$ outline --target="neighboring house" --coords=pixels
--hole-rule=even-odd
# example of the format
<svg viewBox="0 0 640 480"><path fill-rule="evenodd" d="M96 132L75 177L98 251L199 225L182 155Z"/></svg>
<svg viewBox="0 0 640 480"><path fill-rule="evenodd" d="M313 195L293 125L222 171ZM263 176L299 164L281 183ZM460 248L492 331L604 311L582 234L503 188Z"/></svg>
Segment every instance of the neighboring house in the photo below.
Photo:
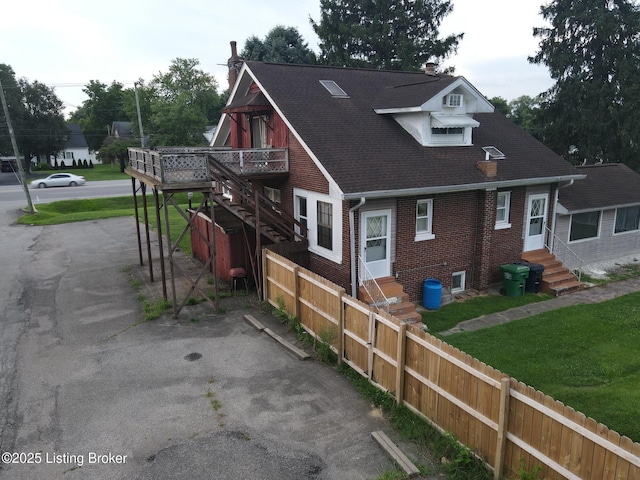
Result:
<svg viewBox="0 0 640 480"><path fill-rule="evenodd" d="M96 164L96 157L94 152L90 152L89 148L81 128L79 124L71 123L67 123L66 126L69 132L68 134L67 141L63 150L59 152L56 158L51 160L52 166L57 159L59 166L63 160L66 166L71 166L74 160L77 162L90 161Z"/></svg>
<svg viewBox="0 0 640 480"><path fill-rule="evenodd" d="M114 121L111 127L110 136L123 140L129 141L133 138L132 133L132 123L124 121Z"/></svg>
<svg viewBox="0 0 640 480"><path fill-rule="evenodd" d="M573 268L579 267L581 262L587 264L613 260L632 255L640 255L640 174L620 163L577 167L580 173L586 174L586 178L559 190L559 196L556 222L554 229L558 244L553 247L560 252L564 248L567 252L563 257L566 264Z"/></svg>
<svg viewBox="0 0 640 480"><path fill-rule="evenodd" d="M414 302L419 299L425 278L439 279L447 291L456 292L471 288L482 290L502 279L500 265L520 260L522 252L543 249L547 244L557 188L585 175L502 115L464 78L436 74L431 68L422 73L246 62L236 71L230 71L230 80L237 78L210 146L237 149L287 149L289 166L285 175L253 177L251 183L307 227L311 270L344 287L352 295L365 277L394 278Z"/></svg>
<svg viewBox="0 0 640 480"><path fill-rule="evenodd" d="M215 133L217 126L215 125L213 126L206 126L205 128L205 132L203 132L203 136L204 136L208 143L211 143L215 134Z"/></svg>

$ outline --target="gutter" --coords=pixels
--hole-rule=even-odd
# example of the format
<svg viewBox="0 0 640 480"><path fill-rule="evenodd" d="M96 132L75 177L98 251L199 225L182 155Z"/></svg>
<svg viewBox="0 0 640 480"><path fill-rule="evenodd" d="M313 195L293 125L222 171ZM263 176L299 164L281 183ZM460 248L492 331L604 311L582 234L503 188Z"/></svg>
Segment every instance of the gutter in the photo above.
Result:
<svg viewBox="0 0 640 480"><path fill-rule="evenodd" d="M351 295L353 298L357 298L357 287L356 264L355 241L355 234L354 230L355 226L355 211L364 205L366 201L366 197L362 196L358 204L353 207L349 210L350 242L350 249L351 271L351 287L352 292Z"/></svg>
<svg viewBox="0 0 640 480"><path fill-rule="evenodd" d="M476 190L490 190L494 189L524 186L537 185L545 183L558 183L568 181L581 180L586 178L586 174L577 174L573 175L524 179L509 181L502 181L456 185L450 185L431 187L426 187L398 190L383 190L343 194L343 200L357 200L365 197L369 199L411 196L447 193Z"/></svg>
<svg viewBox="0 0 640 480"><path fill-rule="evenodd" d="M559 190L566 187L570 186L574 184L574 179L571 179L567 184L563 185L559 185L555 192L554 197L554 202L552 219L551 236L549 243L550 247L550 253L553 253L555 245L554 246L555 241L556 221L558 208L559 198Z"/></svg>

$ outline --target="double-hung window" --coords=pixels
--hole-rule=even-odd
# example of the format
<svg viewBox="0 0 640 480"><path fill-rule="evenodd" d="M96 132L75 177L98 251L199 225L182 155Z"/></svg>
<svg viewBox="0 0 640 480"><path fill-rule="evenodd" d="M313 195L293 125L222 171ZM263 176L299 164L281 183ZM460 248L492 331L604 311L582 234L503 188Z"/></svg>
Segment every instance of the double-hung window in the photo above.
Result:
<svg viewBox="0 0 640 480"><path fill-rule="evenodd" d="M433 209L433 199L423 199L417 201L416 208L416 234L415 241L429 240L435 238L435 236L432 231Z"/></svg>
<svg viewBox="0 0 640 480"><path fill-rule="evenodd" d="M509 222L510 200L511 192L498 192L497 196L495 229L502 229L509 228L512 226Z"/></svg>
<svg viewBox="0 0 640 480"><path fill-rule="evenodd" d="M332 211L332 204L327 202L317 201L317 245L332 251L333 230L332 225L333 218Z"/></svg>

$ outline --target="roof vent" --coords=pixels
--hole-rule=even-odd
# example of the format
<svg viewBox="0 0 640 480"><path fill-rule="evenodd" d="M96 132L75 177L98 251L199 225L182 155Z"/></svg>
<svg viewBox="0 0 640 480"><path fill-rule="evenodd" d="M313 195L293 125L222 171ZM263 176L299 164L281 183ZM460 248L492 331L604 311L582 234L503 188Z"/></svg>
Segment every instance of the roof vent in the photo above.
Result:
<svg viewBox="0 0 640 480"><path fill-rule="evenodd" d="M349 98L349 95L339 86L338 86L336 82L332 80L320 80L320 82L325 89L335 98Z"/></svg>
<svg viewBox="0 0 640 480"><path fill-rule="evenodd" d="M493 146L487 146L482 148L485 152L485 161L489 161L491 159L504 159L506 158L505 154Z"/></svg>

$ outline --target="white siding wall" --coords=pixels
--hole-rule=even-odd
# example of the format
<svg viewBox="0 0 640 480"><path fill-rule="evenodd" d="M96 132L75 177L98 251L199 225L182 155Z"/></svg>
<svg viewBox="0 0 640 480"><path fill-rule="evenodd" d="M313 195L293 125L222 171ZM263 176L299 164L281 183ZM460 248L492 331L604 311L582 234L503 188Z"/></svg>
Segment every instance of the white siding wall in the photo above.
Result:
<svg viewBox="0 0 640 480"><path fill-rule="evenodd" d="M603 261L615 260L624 256L640 254L640 231L628 232L614 235L615 209L609 209L602 212L598 238L587 239L568 243L571 215L559 215L556 224L556 235L574 252L588 264ZM557 244L555 249L560 253L564 248ZM573 267L572 262L568 262L568 267Z"/></svg>

